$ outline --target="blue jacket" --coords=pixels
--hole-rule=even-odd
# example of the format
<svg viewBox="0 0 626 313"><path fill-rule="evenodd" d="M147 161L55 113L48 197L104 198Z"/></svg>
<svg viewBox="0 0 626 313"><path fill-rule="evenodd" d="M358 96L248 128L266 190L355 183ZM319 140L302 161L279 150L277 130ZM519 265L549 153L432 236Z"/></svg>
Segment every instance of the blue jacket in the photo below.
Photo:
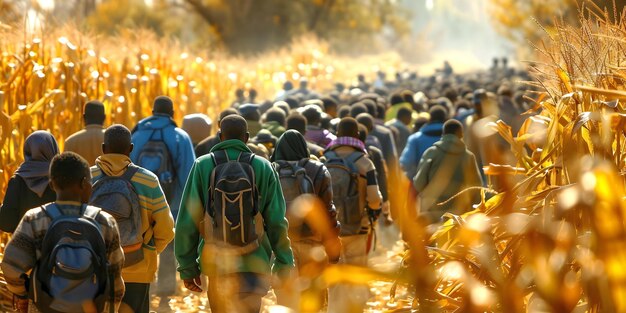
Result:
<svg viewBox="0 0 626 313"><path fill-rule="evenodd" d="M165 115L156 114L140 121L133 131L132 140L134 147L130 157L134 164L138 164L138 157L144 145L152 138L155 140L160 140L163 133L164 141L168 148L172 158L176 172L176 187L174 191L173 199L167 199L175 219L179 210L180 201L187 178L195 161L195 156L193 146L190 138L186 132L176 126L176 124L169 116Z"/></svg>
<svg viewBox="0 0 626 313"><path fill-rule="evenodd" d="M407 143L400 158L400 165L411 182L417 173L418 164L424 152L436 142L441 139L443 128L443 123L431 123L424 125L420 131L408 137Z"/></svg>

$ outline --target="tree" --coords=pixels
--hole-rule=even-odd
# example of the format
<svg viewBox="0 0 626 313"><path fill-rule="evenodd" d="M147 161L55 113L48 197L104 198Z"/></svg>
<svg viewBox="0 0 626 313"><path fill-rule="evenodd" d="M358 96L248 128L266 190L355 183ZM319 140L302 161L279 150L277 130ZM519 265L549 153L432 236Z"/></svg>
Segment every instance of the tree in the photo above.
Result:
<svg viewBox="0 0 626 313"><path fill-rule="evenodd" d="M495 25L499 31L522 47L528 47L528 42L537 43L542 38L546 36L546 32L553 33L554 19L562 20L569 25L579 25L580 20L579 17L582 6L589 8L597 14L602 15L606 14L612 18L617 17L617 13L621 13L626 5L626 0L529 0L525 1L511 0L491 0L491 11Z"/></svg>

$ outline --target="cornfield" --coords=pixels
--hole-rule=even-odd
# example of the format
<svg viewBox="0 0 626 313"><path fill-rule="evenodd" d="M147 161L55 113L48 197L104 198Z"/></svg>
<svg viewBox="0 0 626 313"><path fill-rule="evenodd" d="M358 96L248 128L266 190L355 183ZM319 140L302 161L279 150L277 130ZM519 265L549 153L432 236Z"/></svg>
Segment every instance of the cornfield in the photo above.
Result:
<svg viewBox="0 0 626 313"><path fill-rule="evenodd" d="M488 175L499 178L504 187L494 196L481 202L475 209L461 216L448 214L448 219L430 238L426 233L403 227L409 248L404 261L403 279L396 285L410 285L415 293L415 299L411 305L423 311L480 312L626 312L626 207L624 181L626 150L626 90L626 21L623 15L591 7L581 9L581 28L575 28L556 21L555 31L547 34L546 42L535 47L541 61L531 63L537 81L533 83L540 91L535 107L527 113L529 117L518 134L512 134L510 127L501 121L489 124L489 128L508 143L514 163L507 166L490 165L485 169Z"/></svg>

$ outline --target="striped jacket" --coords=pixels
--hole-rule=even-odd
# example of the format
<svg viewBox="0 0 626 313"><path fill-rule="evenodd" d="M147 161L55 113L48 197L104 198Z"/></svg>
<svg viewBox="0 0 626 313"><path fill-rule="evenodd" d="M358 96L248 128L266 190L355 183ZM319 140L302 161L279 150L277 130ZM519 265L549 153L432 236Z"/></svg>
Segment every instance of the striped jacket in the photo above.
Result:
<svg viewBox="0 0 626 313"><path fill-rule="evenodd" d="M131 184L137 193L141 209L142 225L141 232L144 236L143 252L144 256L143 261L122 269L122 275L125 282L136 283L150 283L155 280L157 268L157 256L174 239L174 222L170 208L165 198L157 177L147 169L141 168L131 177ZM96 166L91 168L92 184L106 176L122 176L131 162L128 156L117 154L106 154L99 157L96 161Z"/></svg>
<svg viewBox="0 0 626 313"><path fill-rule="evenodd" d="M17 296L26 296L28 292L26 285L27 273L33 269L42 252L42 241L53 220L39 207L29 210L24 216L6 247L4 257L0 266L5 276L8 289ZM111 273L115 278L114 282L115 294L115 307L119 308L125 289L121 271L124 261L124 255L120 242L117 224L114 218L106 212L101 211L96 218L96 222L100 225L101 231L105 241L106 251ZM79 215L81 211L81 204L77 202L56 201L57 206L65 215ZM38 312L31 303L29 307L29 312Z"/></svg>

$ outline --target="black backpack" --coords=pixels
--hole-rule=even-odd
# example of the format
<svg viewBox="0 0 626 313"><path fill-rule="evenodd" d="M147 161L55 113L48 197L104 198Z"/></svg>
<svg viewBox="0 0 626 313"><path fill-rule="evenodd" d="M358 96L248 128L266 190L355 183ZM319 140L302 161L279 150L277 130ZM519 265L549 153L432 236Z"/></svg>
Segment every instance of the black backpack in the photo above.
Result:
<svg viewBox="0 0 626 313"><path fill-rule="evenodd" d="M91 301L98 312L103 312L106 300L111 301L109 308L112 313L114 308L113 285L113 280L109 275L108 264L105 241L99 225L95 220L100 211L97 207L82 205L80 216L64 215L56 204L52 203L42 207L43 211L53 220L43 239L41 257L37 262L30 276L29 285L29 296L40 312L84 312L84 303Z"/></svg>
<svg viewBox="0 0 626 313"><path fill-rule="evenodd" d="M89 203L102 209L113 216L117 220L120 236L120 242L124 250L125 258L124 267L132 266L142 261L144 257L143 252L143 242L141 208L139 202L139 198L131 182L132 177L140 169L136 165L130 164L124 174L120 176L104 176L94 184L92 194Z"/></svg>
<svg viewBox="0 0 626 313"><path fill-rule="evenodd" d="M168 201L172 201L176 185L176 170L173 161L172 155L165 141L163 133L163 128L159 129L160 135L160 139L154 139L154 135L157 130L153 130L146 144L142 148L139 154L136 162L139 166L149 170L157 176L162 189L165 196Z"/></svg>
<svg viewBox="0 0 626 313"><path fill-rule="evenodd" d="M361 197L359 193L359 187L358 180L360 176L356 163L365 153L356 151L342 159L335 151L329 150L324 155L326 159L325 164L332 178L333 198L334 203L337 209L337 218L341 225L340 235L345 236L361 234L361 221L365 214L365 204L361 202Z"/></svg>
<svg viewBox="0 0 626 313"><path fill-rule="evenodd" d="M226 151L220 150L210 154L215 165L210 178L210 184L208 192L210 202L207 207L208 213L213 222L212 238L214 242L229 247L239 248L242 253L251 252L259 246L258 240L259 236L256 231L254 219L258 212L258 191L256 185L254 169L251 165L255 155L243 151L236 160L230 160Z"/></svg>
<svg viewBox="0 0 626 313"><path fill-rule="evenodd" d="M310 227L301 221L293 221L293 209L291 206L292 202L301 195L306 194L315 194L315 190L313 180L309 173L316 173L320 169L312 163L307 158L299 161L290 161L280 160L275 162L275 169L279 176L280 181L287 210L286 215L289 221L289 225L301 225L299 233L302 238L310 237L314 235Z"/></svg>

